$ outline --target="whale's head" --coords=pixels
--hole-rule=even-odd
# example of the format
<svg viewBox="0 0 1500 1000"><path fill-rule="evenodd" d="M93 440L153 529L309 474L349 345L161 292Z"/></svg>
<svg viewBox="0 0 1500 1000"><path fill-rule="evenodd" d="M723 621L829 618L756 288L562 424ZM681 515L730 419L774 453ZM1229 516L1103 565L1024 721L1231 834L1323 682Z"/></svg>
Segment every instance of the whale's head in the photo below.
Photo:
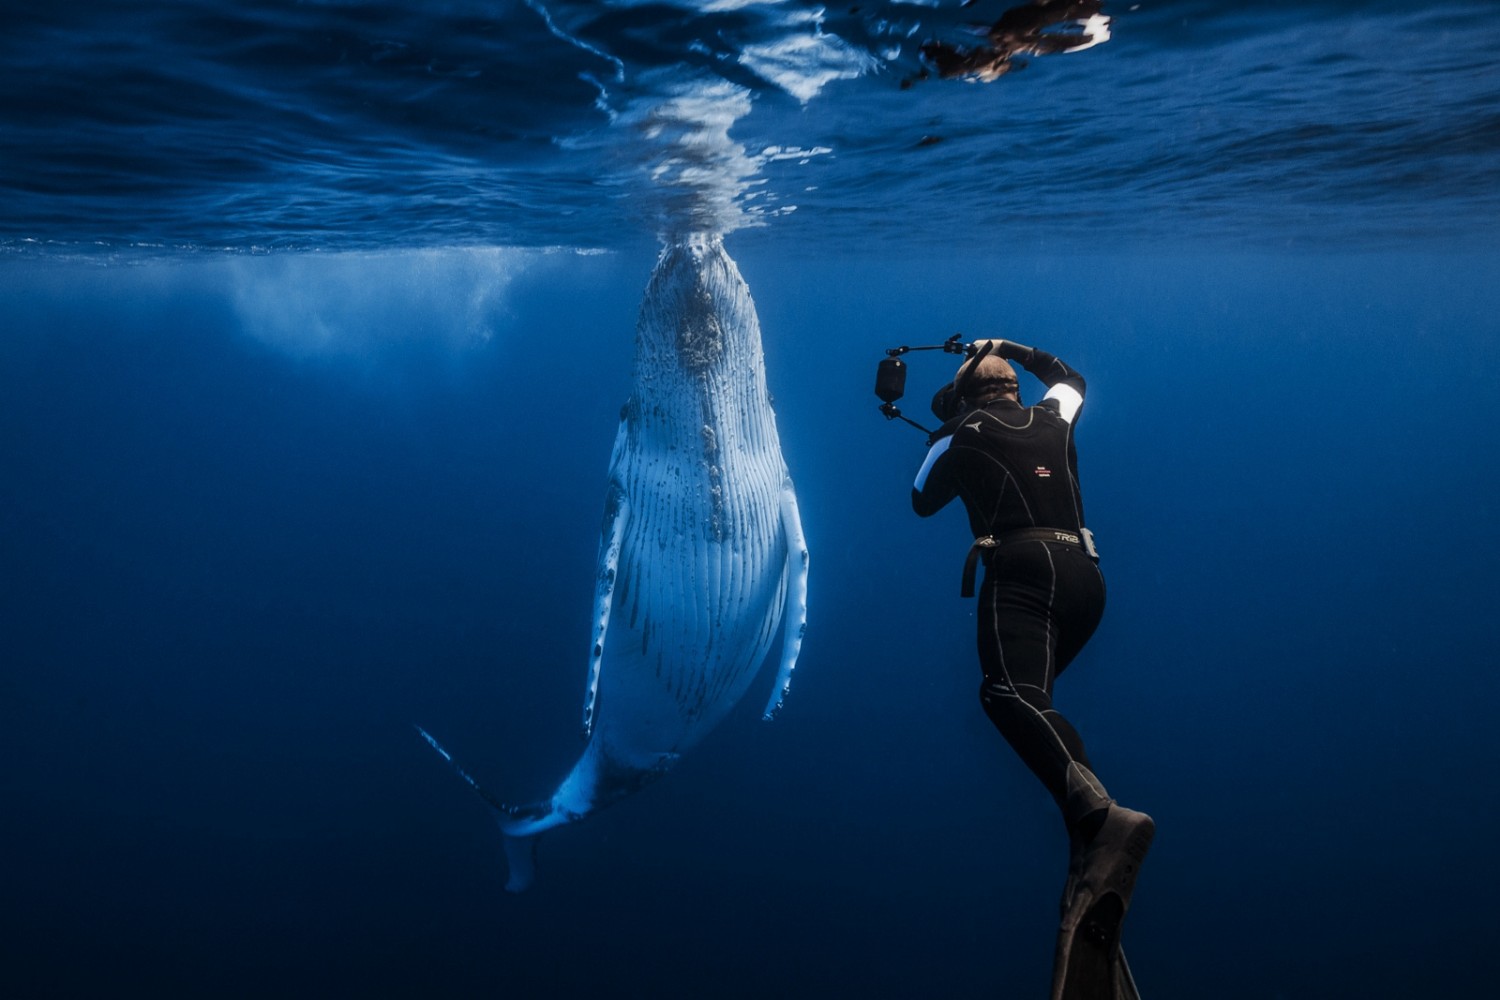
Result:
<svg viewBox="0 0 1500 1000"><path fill-rule="evenodd" d="M713 292L701 269L696 272L695 280L685 281L679 291L678 312L675 327L675 345L680 365L688 371L698 372L708 370L723 357L725 346L725 330L717 309Z"/></svg>
<svg viewBox="0 0 1500 1000"><path fill-rule="evenodd" d="M689 375L704 376L747 347L747 337L759 334L747 288L717 235L700 235L675 240L664 247L643 301L638 332L638 350L649 365L674 367Z"/></svg>

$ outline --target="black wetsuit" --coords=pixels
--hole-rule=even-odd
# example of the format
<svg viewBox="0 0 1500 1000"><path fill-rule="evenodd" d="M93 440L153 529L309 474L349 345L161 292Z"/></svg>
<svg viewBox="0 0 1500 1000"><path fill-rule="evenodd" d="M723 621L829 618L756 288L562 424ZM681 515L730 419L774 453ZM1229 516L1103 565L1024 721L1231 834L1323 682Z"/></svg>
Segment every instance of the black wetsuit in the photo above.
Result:
<svg viewBox="0 0 1500 1000"><path fill-rule="evenodd" d="M1071 831L1101 803L1104 791L1094 778L1079 734L1051 705L1052 684L1093 634L1105 605L1105 584L1096 561L1082 543L1083 510L1072 431L1086 388L1079 374L1047 352L1009 345L1008 355L1050 387L1042 402L1028 408L1006 398L988 402L948 421L933 437L932 447L913 488L912 502L917 515L929 517L957 497L963 500L975 538L995 537L999 544L984 550L986 571L979 597L978 646L983 675L980 700L994 725L1057 800ZM1088 769L1083 778L1072 764Z"/></svg>

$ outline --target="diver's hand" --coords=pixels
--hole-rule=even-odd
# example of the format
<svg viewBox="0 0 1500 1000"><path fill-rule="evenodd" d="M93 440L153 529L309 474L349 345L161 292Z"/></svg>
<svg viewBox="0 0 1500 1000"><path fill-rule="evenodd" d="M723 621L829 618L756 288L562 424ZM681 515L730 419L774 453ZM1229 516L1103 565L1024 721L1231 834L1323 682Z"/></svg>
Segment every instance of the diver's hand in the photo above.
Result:
<svg viewBox="0 0 1500 1000"><path fill-rule="evenodd" d="M992 345L990 351L994 355L1009 360L1015 360L1023 362L1031 358L1034 348L1008 340L997 338L976 340L973 345L976 350L982 349L986 344Z"/></svg>

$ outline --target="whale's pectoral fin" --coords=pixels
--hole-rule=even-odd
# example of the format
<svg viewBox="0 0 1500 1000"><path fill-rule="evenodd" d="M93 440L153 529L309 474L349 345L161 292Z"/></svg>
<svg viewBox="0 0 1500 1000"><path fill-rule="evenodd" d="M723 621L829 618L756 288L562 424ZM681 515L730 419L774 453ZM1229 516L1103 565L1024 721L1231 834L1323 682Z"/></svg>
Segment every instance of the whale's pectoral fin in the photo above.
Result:
<svg viewBox="0 0 1500 1000"><path fill-rule="evenodd" d="M809 555L793 483L789 477L783 481L780 506L781 521L787 549L785 606L783 616L783 653L774 688L763 715L766 720L770 720L781 707L790 688L792 675L805 633L807 617L807 583Z"/></svg>
<svg viewBox="0 0 1500 1000"><path fill-rule="evenodd" d="M607 492L605 516L601 531L600 548L593 615L593 641L591 647L583 719L583 732L585 737L591 736L593 730L604 647L610 616L625 531L629 516L628 500L620 483L612 481Z"/></svg>

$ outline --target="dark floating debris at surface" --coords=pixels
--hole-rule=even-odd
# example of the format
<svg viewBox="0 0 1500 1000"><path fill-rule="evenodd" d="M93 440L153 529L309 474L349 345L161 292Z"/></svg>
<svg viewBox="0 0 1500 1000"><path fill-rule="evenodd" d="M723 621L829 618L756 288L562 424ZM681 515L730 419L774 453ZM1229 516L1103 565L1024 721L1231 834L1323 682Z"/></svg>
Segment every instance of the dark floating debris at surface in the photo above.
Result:
<svg viewBox="0 0 1500 1000"><path fill-rule="evenodd" d="M974 82L991 82L1027 64L1020 57L1081 51L1110 40L1110 18L1102 13L1102 0L1040 0L1034 3L1009 8L989 27L976 26L975 30L986 38L987 44L960 47L940 40L930 40L921 44L919 51L943 79L962 79ZM910 88L914 79L924 79L929 74L923 73L902 80L902 89Z"/></svg>

